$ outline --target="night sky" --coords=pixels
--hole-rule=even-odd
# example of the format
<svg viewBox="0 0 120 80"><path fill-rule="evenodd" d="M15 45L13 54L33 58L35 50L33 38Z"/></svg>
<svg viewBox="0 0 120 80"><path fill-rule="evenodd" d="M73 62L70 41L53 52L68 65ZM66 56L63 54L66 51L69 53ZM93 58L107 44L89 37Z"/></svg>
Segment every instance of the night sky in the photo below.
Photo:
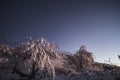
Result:
<svg viewBox="0 0 120 80"><path fill-rule="evenodd" d="M118 0L53 0L23 0L0 0L0 43L8 43L16 41L19 42L23 42L27 41L26 36L32 36L34 40L35 39L42 36L46 38L48 41L53 42L59 45L60 49L60 50L64 51L73 52L73 53L77 50L78 50L81 45L86 45L87 49L95 55L95 60L100 62L104 62L104 60L108 60L109 57L111 57L111 62L116 63L120 63L120 61L117 56L120 52L120 1Z"/></svg>

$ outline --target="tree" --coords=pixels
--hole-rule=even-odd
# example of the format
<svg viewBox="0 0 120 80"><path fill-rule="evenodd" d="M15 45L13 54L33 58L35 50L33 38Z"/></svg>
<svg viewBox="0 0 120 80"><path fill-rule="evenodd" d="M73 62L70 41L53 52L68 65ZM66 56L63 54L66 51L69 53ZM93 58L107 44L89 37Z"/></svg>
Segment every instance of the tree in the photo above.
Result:
<svg viewBox="0 0 120 80"><path fill-rule="evenodd" d="M120 59L120 55L118 55L119 60Z"/></svg>

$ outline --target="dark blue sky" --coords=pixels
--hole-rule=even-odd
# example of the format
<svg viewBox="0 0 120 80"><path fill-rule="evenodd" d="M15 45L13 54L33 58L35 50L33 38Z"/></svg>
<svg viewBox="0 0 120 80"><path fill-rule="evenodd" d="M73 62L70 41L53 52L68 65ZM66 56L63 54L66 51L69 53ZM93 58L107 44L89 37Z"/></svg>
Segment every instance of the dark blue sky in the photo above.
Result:
<svg viewBox="0 0 120 80"><path fill-rule="evenodd" d="M120 1L118 0L53 0L41 0L37 1L25 0L4 0L0 2L0 43L12 42L16 41L18 42L22 42L26 41L26 36L31 36L35 39L41 36L44 36L48 41L57 43L61 49L59 50L63 50L71 52L76 52L73 50L77 50L82 45L86 45L89 51L93 52L96 57L96 61L105 62L103 61L109 58L107 57L111 57L111 60L115 63L120 63L117 58L117 54L120 54L120 36L119 38L120 32Z"/></svg>

